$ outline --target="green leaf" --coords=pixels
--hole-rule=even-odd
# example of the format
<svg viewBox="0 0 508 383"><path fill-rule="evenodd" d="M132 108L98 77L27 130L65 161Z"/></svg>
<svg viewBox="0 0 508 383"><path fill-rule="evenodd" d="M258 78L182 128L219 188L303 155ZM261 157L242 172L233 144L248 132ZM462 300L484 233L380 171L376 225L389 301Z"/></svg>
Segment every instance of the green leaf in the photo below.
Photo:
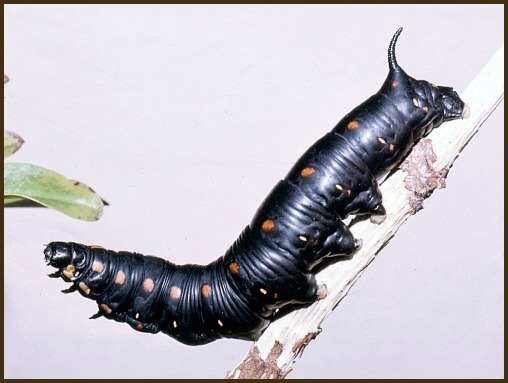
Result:
<svg viewBox="0 0 508 383"><path fill-rule="evenodd" d="M32 200L26 199L22 197L12 196L4 196L4 207L46 207Z"/></svg>
<svg viewBox="0 0 508 383"><path fill-rule="evenodd" d="M5 158L11 155L17 151L21 146L24 142L24 141L20 136L13 132L8 131L4 131L4 158Z"/></svg>
<svg viewBox="0 0 508 383"><path fill-rule="evenodd" d="M14 163L4 163L4 206L33 206L39 204L56 210L77 219L88 221L94 221L100 218L104 205L102 199L89 187L83 183L71 180L53 171L30 164Z"/></svg>

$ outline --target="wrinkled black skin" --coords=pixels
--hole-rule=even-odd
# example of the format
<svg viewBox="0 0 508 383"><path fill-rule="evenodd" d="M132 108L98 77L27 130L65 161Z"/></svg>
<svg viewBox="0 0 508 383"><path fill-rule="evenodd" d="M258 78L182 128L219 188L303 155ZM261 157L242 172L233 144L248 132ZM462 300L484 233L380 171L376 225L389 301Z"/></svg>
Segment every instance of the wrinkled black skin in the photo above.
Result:
<svg viewBox="0 0 508 383"><path fill-rule="evenodd" d="M395 44L401 29L392 38L388 52L390 70L387 78L379 91L344 117L332 130L310 147L296 163L284 179L279 182L258 209L252 221L222 257L206 266L192 265L179 266L159 258L124 252L115 252L74 243L52 242L45 250L46 261L58 270L55 274L74 284L70 290L78 290L83 295L111 308L109 315L100 309L99 314L120 322L126 322L138 330L153 333L161 331L184 343L192 345L204 344L222 337L256 339L268 325L277 308L290 304L311 302L317 299L317 284L311 269L325 257L353 254L359 246L342 220L350 214L385 215L377 180L398 164L420 138L442 123L462 116L464 104L452 88L434 86L426 81L418 81L410 77L398 66L395 56ZM70 280L61 273L69 263L74 265L77 272ZM154 290L148 294L141 286L146 277L154 280ZM181 288L180 299L170 298L169 289L175 285ZM113 283L119 269L127 276L123 285ZM94 260L102 263L106 268L99 273L90 269ZM211 294L206 300L201 293L203 284L211 285ZM261 230L266 219L274 223L273 231ZM91 289L88 295L76 287L84 282ZM315 171L307 177L302 176L302 169L311 168ZM230 272L231 263L238 265L238 273ZM351 121L359 123L356 129L347 129Z"/></svg>

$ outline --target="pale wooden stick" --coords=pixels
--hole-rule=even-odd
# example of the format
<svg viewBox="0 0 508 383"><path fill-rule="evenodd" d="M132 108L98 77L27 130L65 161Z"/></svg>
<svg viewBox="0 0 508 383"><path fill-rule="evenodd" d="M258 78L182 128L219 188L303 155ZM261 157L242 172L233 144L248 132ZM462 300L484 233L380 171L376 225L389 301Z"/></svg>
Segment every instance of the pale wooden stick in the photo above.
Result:
<svg viewBox="0 0 508 383"><path fill-rule="evenodd" d="M395 171L381 186L384 204L388 214L386 220L380 225L373 224L367 220L355 223L351 227L354 237L363 239L363 248L349 260L331 265L316 275L318 283L327 285L327 296L309 307L294 311L270 325L239 365L227 374L227 378L284 378L291 370L291 366L309 342L319 334L321 324L343 298L375 256L397 231L409 216L420 209L424 198L428 197L435 188L441 187L450 167L460 152L504 97L504 47L503 45L489 62L460 96L470 108L470 115L468 119L449 122L434 130L427 138L420 141L401 167L405 171Z"/></svg>

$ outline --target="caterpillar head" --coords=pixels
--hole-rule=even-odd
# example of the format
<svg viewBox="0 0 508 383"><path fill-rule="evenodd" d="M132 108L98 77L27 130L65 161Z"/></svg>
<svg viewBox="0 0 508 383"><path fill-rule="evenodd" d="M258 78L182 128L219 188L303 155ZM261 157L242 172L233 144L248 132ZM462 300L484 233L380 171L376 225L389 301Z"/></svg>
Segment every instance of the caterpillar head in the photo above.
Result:
<svg viewBox="0 0 508 383"><path fill-rule="evenodd" d="M53 242L46 246L44 253L46 262L51 266L58 269L61 274L70 280L80 274L78 274L86 265L86 258L87 252L85 246L73 243L59 242Z"/></svg>
<svg viewBox="0 0 508 383"><path fill-rule="evenodd" d="M452 87L437 86L432 89L434 89L433 94L436 105L438 105L442 111L443 117L443 122L459 118L467 118L469 115L469 108L460 98L456 91L454 91Z"/></svg>

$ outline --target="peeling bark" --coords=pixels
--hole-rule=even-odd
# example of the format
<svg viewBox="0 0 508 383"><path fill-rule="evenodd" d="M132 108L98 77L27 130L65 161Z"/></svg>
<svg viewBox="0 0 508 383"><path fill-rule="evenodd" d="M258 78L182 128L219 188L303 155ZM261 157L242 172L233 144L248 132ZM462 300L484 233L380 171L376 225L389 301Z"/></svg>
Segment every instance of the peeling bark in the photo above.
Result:
<svg viewBox="0 0 508 383"><path fill-rule="evenodd" d="M419 143L405 160L400 167L401 170L407 173L404 183L405 188L411 193L408 198L408 202L413 214L422 209L423 209L423 201L431 195L436 188L443 188L446 186L445 179L449 169L436 170L433 165L438 158L433 150L432 140L424 138Z"/></svg>
<svg viewBox="0 0 508 383"><path fill-rule="evenodd" d="M280 356L283 350L283 345L276 340L271 350L266 359L263 359L260 355L258 347L254 344L249 352L249 356L239 365L232 371L228 373L227 379L283 379L291 370L284 372L278 367L277 362L278 357Z"/></svg>
<svg viewBox="0 0 508 383"><path fill-rule="evenodd" d="M292 351L295 355L297 357L301 357L306 346L313 340L322 332L321 327L320 329L319 327L317 331L312 331L306 334L303 338L296 342L293 346Z"/></svg>

